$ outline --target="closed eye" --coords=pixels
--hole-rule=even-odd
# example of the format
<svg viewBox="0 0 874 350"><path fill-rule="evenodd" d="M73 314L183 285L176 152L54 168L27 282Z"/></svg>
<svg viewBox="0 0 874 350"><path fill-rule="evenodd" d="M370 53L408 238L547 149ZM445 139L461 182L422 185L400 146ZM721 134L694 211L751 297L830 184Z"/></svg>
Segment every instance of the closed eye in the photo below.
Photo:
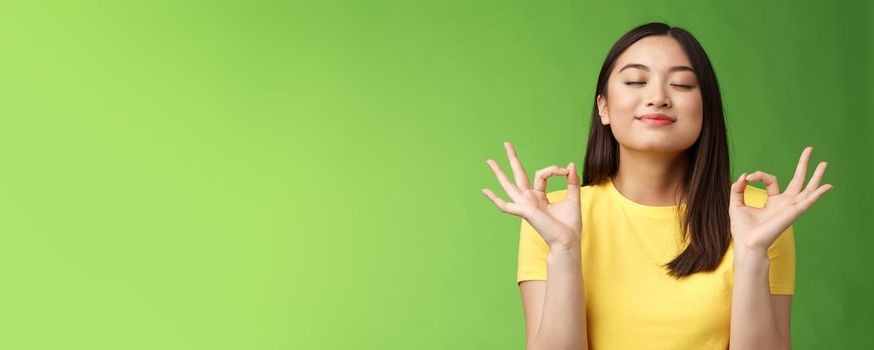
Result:
<svg viewBox="0 0 874 350"><path fill-rule="evenodd" d="M676 86L685 89L691 89L693 86L681 84L671 84L672 86ZM626 85L634 85L638 84L642 85L646 83L644 82L625 82Z"/></svg>

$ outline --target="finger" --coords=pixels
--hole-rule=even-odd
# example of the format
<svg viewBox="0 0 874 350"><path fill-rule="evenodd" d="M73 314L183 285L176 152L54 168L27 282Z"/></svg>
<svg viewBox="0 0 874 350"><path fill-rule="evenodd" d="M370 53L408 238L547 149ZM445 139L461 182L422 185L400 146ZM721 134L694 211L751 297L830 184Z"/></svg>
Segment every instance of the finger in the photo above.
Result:
<svg viewBox="0 0 874 350"><path fill-rule="evenodd" d="M579 203L580 197L580 179L577 173L575 165L573 162L570 162L567 167L568 172L567 185L568 186L567 195L566 199Z"/></svg>
<svg viewBox="0 0 874 350"><path fill-rule="evenodd" d="M545 193L546 189L547 178L552 176L559 175L565 175L568 173L567 169L562 169L554 165L549 167L539 170L535 173L535 177L534 190Z"/></svg>
<svg viewBox="0 0 874 350"><path fill-rule="evenodd" d="M757 171L745 177L748 182L763 182L766 186L766 190L769 196L779 195L780 193L778 183L776 176L761 171Z"/></svg>
<svg viewBox="0 0 874 350"><path fill-rule="evenodd" d="M531 188L527 173L525 172L524 168L519 160L514 148L510 142L505 142L504 144L511 166L513 170L513 174L517 187L522 190Z"/></svg>
<svg viewBox="0 0 874 350"><path fill-rule="evenodd" d="M747 174L743 172L739 177L737 181L733 183L731 187L730 200L730 206L745 206L744 197L744 193L747 183L745 179Z"/></svg>
<svg viewBox="0 0 874 350"><path fill-rule="evenodd" d="M824 172L827 166L827 162L822 161L824 162L820 162L814 172L813 176L808 184L805 188L803 192L812 192L820 187L820 183L824 175Z"/></svg>
<svg viewBox="0 0 874 350"><path fill-rule="evenodd" d="M492 170L507 195L512 199L517 198L520 194L519 189L514 186L510 181L499 165L494 160L488 159L487 163Z"/></svg>
<svg viewBox="0 0 874 350"><path fill-rule="evenodd" d="M806 211L808 209L825 193L832 189L834 187L830 184L826 184L816 189L813 193L802 200L799 205L802 211Z"/></svg>
<svg viewBox="0 0 874 350"><path fill-rule="evenodd" d="M481 190L502 212L518 215L514 209L513 203L508 203L504 201L500 198L495 195L490 189L485 188Z"/></svg>
<svg viewBox="0 0 874 350"><path fill-rule="evenodd" d="M794 175L791 181L787 186L786 191L791 194L796 194L800 192L805 182L808 164L810 155L813 147L807 146L803 151L800 158Z"/></svg>

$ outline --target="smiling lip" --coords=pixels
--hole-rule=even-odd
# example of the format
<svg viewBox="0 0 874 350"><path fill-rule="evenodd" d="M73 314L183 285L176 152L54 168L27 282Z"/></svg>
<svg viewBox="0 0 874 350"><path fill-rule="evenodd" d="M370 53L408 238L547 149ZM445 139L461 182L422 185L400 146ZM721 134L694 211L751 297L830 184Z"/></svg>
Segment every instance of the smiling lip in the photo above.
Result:
<svg viewBox="0 0 874 350"><path fill-rule="evenodd" d="M664 114L658 113L648 114L637 117L637 119L645 123L651 124L662 125L672 124L677 120Z"/></svg>

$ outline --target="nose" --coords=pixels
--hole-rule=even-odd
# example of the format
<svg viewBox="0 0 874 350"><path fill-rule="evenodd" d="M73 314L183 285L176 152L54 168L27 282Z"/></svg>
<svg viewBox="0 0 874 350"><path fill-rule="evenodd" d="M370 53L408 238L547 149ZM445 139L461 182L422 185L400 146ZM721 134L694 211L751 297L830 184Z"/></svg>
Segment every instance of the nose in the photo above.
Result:
<svg viewBox="0 0 874 350"><path fill-rule="evenodd" d="M649 94L647 101L647 107L667 108L671 108L671 102L665 91L665 88L660 84L650 84L651 87L648 92Z"/></svg>

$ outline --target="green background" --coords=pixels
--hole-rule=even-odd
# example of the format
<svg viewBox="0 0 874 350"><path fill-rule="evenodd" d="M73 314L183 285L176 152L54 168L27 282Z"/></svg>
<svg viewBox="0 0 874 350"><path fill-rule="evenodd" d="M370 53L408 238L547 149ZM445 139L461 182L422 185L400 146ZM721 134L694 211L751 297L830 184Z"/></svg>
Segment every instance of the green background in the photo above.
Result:
<svg viewBox="0 0 874 350"><path fill-rule="evenodd" d="M503 214L479 191L486 186L507 199L484 160L491 158L510 169L501 142L512 141L529 172L551 165L582 161L597 75L608 49L625 31L648 21L662 21L691 30L709 53L721 85L731 141L732 174L761 170L777 175L785 189L803 146L814 145L811 162L829 161L825 181L835 187L796 222L798 270L791 332L796 349L857 348L872 342L872 231L863 221L872 217L872 98L874 26L871 2L728 2L572 1L198 1L74 1L36 2L0 2L0 320L0 349L523 349L524 328L520 294L515 281L519 218ZM548 189L564 189L564 179L556 178Z"/></svg>

